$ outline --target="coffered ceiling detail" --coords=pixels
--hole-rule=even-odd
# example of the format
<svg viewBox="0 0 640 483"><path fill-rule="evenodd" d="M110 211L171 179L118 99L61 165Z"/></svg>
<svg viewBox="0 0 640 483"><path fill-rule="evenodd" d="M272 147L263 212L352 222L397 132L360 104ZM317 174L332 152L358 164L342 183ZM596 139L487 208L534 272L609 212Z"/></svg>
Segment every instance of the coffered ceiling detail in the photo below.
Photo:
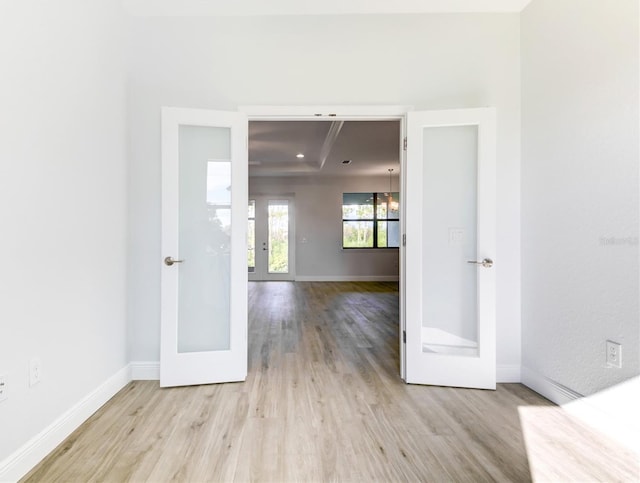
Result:
<svg viewBox="0 0 640 483"><path fill-rule="evenodd" d="M400 146L400 121L324 121L250 121L249 126L249 176L287 176L306 175L339 176L380 175L387 174L390 167L399 172Z"/></svg>

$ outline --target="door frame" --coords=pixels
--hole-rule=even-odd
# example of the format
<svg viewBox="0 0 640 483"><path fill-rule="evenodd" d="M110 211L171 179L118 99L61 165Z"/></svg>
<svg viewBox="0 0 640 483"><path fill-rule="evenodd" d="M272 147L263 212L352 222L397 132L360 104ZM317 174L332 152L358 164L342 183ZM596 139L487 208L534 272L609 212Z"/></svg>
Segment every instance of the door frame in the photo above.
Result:
<svg viewBox="0 0 640 483"><path fill-rule="evenodd" d="M296 243L295 218L296 214L295 197L292 193L287 194L279 193L275 194L259 193L250 193L248 198L249 200L259 198L267 201L274 200L284 200L288 201L289 217L289 271L285 274L269 274L266 266L264 273L259 275L257 272L249 272L249 281L295 281L296 277ZM257 260L258 246L256 241L255 249L256 269L257 267ZM257 232L257 208L255 215L256 225L256 234ZM266 221L267 225L267 237L268 235L268 217Z"/></svg>
<svg viewBox="0 0 640 483"><path fill-rule="evenodd" d="M245 113L249 121L311 121L315 120L334 121L369 121L396 120L400 122L400 150L399 154L400 162L400 230L403 240L399 248L399 267L400 271L399 284L399 303L400 309L399 332L398 336L400 352L400 375L402 380L406 380L406 357L405 346L406 322L405 318L406 310L405 304L406 300L406 257L404 240L406 232L406 208L405 204L406 196L406 146L403 141L407 136L407 113L414 110L413 106L405 105L363 105L359 106L341 105L311 105L307 106L267 105L243 105L238 107L239 111Z"/></svg>

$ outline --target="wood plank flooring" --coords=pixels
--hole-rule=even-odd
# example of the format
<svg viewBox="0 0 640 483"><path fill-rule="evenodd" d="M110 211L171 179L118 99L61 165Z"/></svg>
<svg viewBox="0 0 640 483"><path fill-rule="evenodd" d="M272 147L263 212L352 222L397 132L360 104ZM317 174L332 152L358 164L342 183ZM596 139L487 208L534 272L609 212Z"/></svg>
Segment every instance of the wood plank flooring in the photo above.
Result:
<svg viewBox="0 0 640 483"><path fill-rule="evenodd" d="M298 481L470 481L549 481L638 481L638 459L570 418L565 412L520 384L500 384L496 392L406 385L399 378L397 283L316 283L268 282L250 284L249 375L244 383L161 389L156 381L133 381L96 413L23 480L31 482Z"/></svg>

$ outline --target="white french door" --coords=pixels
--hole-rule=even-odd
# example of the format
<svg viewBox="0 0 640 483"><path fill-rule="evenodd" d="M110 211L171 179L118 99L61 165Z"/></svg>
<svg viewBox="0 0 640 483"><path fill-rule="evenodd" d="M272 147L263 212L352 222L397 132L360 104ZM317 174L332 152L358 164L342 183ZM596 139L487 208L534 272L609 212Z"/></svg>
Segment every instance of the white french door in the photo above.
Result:
<svg viewBox="0 0 640 483"><path fill-rule="evenodd" d="M405 196L406 222L406 317L405 376L408 383L489 389L495 389L496 382L495 273L494 261L496 243L495 224L496 202L496 166L495 110L490 108L439 111L409 112L407 122L406 192Z"/></svg>
<svg viewBox="0 0 640 483"><path fill-rule="evenodd" d="M292 196L275 196L251 195L249 201L248 254L248 262L249 280L256 281L295 280L295 267L294 200Z"/></svg>
<svg viewBox="0 0 640 483"><path fill-rule="evenodd" d="M245 380L247 372L247 290L246 267L247 201L247 119L245 114L194 109L162 108L162 232L161 311L161 348L160 383L161 387L239 381Z"/></svg>

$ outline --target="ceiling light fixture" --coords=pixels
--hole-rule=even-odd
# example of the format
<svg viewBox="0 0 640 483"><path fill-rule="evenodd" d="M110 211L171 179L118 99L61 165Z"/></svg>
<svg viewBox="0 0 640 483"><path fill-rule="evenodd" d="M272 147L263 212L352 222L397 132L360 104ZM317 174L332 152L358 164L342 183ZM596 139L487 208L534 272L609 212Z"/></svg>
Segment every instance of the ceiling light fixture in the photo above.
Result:
<svg viewBox="0 0 640 483"><path fill-rule="evenodd" d="M300 159L301 159L305 157L306 156L302 153L299 153L295 156Z"/></svg>

